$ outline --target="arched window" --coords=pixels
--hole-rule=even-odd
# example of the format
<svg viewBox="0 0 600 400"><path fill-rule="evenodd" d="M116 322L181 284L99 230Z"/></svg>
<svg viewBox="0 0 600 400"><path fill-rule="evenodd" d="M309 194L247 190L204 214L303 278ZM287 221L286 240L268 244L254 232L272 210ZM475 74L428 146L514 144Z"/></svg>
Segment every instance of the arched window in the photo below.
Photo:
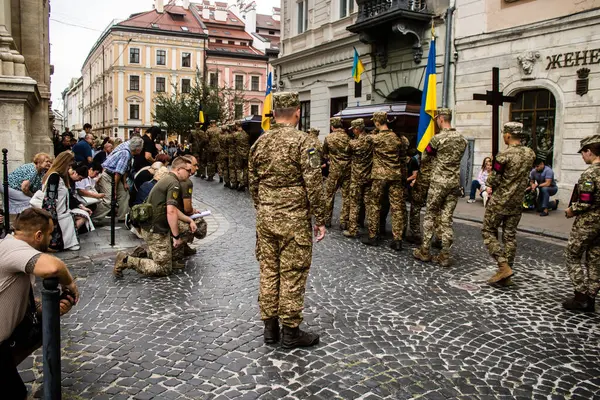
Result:
<svg viewBox="0 0 600 400"><path fill-rule="evenodd" d="M517 101L511 105L511 121L521 122L524 126L524 131L530 135L525 144L535 151L537 158L545 160L546 165L552 166L553 162L554 137L555 127L556 100L552 93L545 89L539 89L537 90L529 90L521 92L516 95Z"/></svg>

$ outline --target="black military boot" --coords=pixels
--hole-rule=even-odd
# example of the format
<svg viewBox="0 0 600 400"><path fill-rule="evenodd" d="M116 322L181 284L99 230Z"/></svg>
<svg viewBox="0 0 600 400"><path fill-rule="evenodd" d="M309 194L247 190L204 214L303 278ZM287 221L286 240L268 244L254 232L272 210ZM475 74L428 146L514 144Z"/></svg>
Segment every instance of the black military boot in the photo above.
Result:
<svg viewBox="0 0 600 400"><path fill-rule="evenodd" d="M208 177L207 181L210 182L214 181L214 178L212 177Z"/></svg>
<svg viewBox="0 0 600 400"><path fill-rule="evenodd" d="M308 347L313 346L319 343L319 335L313 333L302 331L299 327L291 328L283 326L282 333L282 347L286 349L291 349L301 347Z"/></svg>
<svg viewBox="0 0 600 400"><path fill-rule="evenodd" d="M442 242L439 238L435 237L434 238L432 241L432 244L431 244L433 248L438 249L442 249L443 245L442 246Z"/></svg>
<svg viewBox="0 0 600 400"><path fill-rule="evenodd" d="M273 344L279 342L280 338L280 333L279 322L278 318L273 318L264 321L264 331L263 335L265 344Z"/></svg>
<svg viewBox="0 0 600 400"><path fill-rule="evenodd" d="M242 185L240 185L237 189L237 191L242 192L244 192L246 188L246 186Z"/></svg>
<svg viewBox="0 0 600 400"><path fill-rule="evenodd" d="M348 229L348 224L346 223L342 223L340 224L340 228L343 232L344 231Z"/></svg>
<svg viewBox="0 0 600 400"><path fill-rule="evenodd" d="M219 177L219 183L223 183L223 181L224 181L222 177Z"/></svg>
<svg viewBox="0 0 600 400"><path fill-rule="evenodd" d="M230 189L235 190L237 190L238 186L237 182L236 184L230 184Z"/></svg>
<svg viewBox="0 0 600 400"><path fill-rule="evenodd" d="M396 251L401 251L403 250L402 241L400 240L393 240L390 244L390 248Z"/></svg>
<svg viewBox="0 0 600 400"><path fill-rule="evenodd" d="M595 298L591 297L586 294L578 292L574 292L574 297L563 302L563 307L568 310L574 311L593 312L595 311Z"/></svg>
<svg viewBox="0 0 600 400"><path fill-rule="evenodd" d="M370 246L377 246L378 244L377 239L376 237L372 238L368 236L366 236L361 240L363 244Z"/></svg>
<svg viewBox="0 0 600 400"><path fill-rule="evenodd" d="M226 188L230 188L231 186L229 182L225 182L224 187Z"/></svg>
<svg viewBox="0 0 600 400"><path fill-rule="evenodd" d="M420 245L422 244L422 240L421 236L414 235L410 234L411 235L407 235L405 239L406 239L407 242L416 245Z"/></svg>

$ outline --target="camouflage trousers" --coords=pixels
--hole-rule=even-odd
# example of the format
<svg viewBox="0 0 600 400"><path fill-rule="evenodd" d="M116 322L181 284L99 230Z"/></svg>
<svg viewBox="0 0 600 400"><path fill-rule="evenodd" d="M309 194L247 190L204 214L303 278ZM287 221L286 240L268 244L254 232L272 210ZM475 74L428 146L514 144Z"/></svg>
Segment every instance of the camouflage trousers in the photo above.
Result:
<svg viewBox="0 0 600 400"><path fill-rule="evenodd" d="M372 181L371 193L366 212L369 220L369 238L376 238L379 226L379 218L376 217L380 215L382 198L387 187L389 193L389 200L392 218L392 231L394 240L402 240L403 235L404 221L405 199L404 194L404 182L400 180L394 181L376 179Z"/></svg>
<svg viewBox="0 0 600 400"><path fill-rule="evenodd" d="M486 208L482 230L482 236L485 244L491 256L495 259L498 264L503 263L507 263L512 267L516 255L517 243L516 238L517 228L521 218L521 214L511 215L503 215L496 212L490 208ZM498 239L498 229L502 226L502 245Z"/></svg>
<svg viewBox="0 0 600 400"><path fill-rule="evenodd" d="M216 172L217 165L217 161L219 157L219 153L211 152L207 152L207 157L206 155L207 161L207 177L209 178L213 178Z"/></svg>
<svg viewBox="0 0 600 400"><path fill-rule="evenodd" d="M238 184L244 186L244 187L248 187L248 159L236 159L236 168L237 180Z"/></svg>
<svg viewBox="0 0 600 400"><path fill-rule="evenodd" d="M127 260L127 266L132 268L141 274L148 276L156 276L158 277L170 275L172 271L172 253L173 249L170 234L158 234L142 229L141 233L148 247L148 254L149 258L138 258L129 256Z"/></svg>
<svg viewBox="0 0 600 400"><path fill-rule="evenodd" d="M367 225L372 218L373 217L368 214L366 206L371 195L371 186L372 184L370 180L365 180L353 178L350 185L349 211L348 230L352 235L356 235L358 232L358 225L360 216L360 212L363 207L365 207L365 212L367 221Z"/></svg>
<svg viewBox="0 0 600 400"><path fill-rule="evenodd" d="M326 225L330 225L332 221L335 196L338 189L342 188L342 206L340 216L340 224L348 222L349 214L350 181L350 165L342 167L331 165L330 168L329 174L325 183L325 219Z"/></svg>
<svg viewBox="0 0 600 400"><path fill-rule="evenodd" d="M439 232L442 243L442 252L449 252L453 242L453 214L458 202L457 189L455 186L443 186L439 184L432 183L427 194L427 205L423 227L423 249L429 251L433 236L436 231L436 225L439 226Z"/></svg>
<svg viewBox="0 0 600 400"><path fill-rule="evenodd" d="M236 186L238 184L237 175L237 165L235 161L235 158L230 155L228 159L228 165L229 171L228 176L229 174L229 180L232 186Z"/></svg>
<svg viewBox="0 0 600 400"><path fill-rule="evenodd" d="M207 153L206 151L202 149L202 150L194 154L194 155L198 161L198 170L197 175L202 176L206 176L207 174L207 168L208 160Z"/></svg>
<svg viewBox="0 0 600 400"><path fill-rule="evenodd" d="M304 305L304 299L306 283L312 259L312 237L310 221L299 224L274 223L257 220L257 232L256 255L260 265L260 285L258 298L262 319L265 320L278 317L282 325L293 328L299 326L303 319L302 312Z"/></svg>
<svg viewBox="0 0 600 400"><path fill-rule="evenodd" d="M203 218L193 219L197 226L197 233L192 233L189 228L189 224L178 220L178 224L180 236L183 242L188 245L192 244L195 238L202 239L206 237L207 231L207 225ZM184 253L185 249L185 246L181 246L173 249L173 260L181 260L185 257Z"/></svg>
<svg viewBox="0 0 600 400"><path fill-rule="evenodd" d="M226 183L230 183L229 162L229 161L228 157L219 157L218 162L218 171L219 177L223 178L224 182Z"/></svg>
<svg viewBox="0 0 600 400"><path fill-rule="evenodd" d="M571 280L574 286L575 291L595 297L600 288L600 217L596 214L591 218L587 215L576 217L572 228L567 246L565 250L565 254L567 269Z"/></svg>

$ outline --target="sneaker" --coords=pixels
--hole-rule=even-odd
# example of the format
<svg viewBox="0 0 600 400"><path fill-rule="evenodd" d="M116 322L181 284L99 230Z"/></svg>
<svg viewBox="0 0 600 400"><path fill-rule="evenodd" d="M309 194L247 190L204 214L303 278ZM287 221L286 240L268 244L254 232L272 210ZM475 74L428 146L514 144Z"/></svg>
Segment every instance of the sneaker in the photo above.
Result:
<svg viewBox="0 0 600 400"><path fill-rule="evenodd" d="M544 211L540 213L540 216L543 217L547 216L550 214L546 211Z"/></svg>
<svg viewBox="0 0 600 400"><path fill-rule="evenodd" d="M130 230L137 238L142 239L144 239L143 238L139 230L135 227L131 227Z"/></svg>
<svg viewBox="0 0 600 400"><path fill-rule="evenodd" d="M81 245L77 245L73 246L65 250L74 251L79 251L81 247L79 246Z"/></svg>
<svg viewBox="0 0 600 400"><path fill-rule="evenodd" d="M476 202L476 200L474 199L470 199L466 201L468 202L466 203L472 204Z"/></svg>
<svg viewBox="0 0 600 400"><path fill-rule="evenodd" d="M125 217L125 221L124 224L126 228L126 229L131 230L133 226L132 226L131 222L131 218L129 213L127 213Z"/></svg>
<svg viewBox="0 0 600 400"><path fill-rule="evenodd" d="M553 211L556 211L558 209L559 203L561 201L557 200L556 199L554 206L552 208Z"/></svg>

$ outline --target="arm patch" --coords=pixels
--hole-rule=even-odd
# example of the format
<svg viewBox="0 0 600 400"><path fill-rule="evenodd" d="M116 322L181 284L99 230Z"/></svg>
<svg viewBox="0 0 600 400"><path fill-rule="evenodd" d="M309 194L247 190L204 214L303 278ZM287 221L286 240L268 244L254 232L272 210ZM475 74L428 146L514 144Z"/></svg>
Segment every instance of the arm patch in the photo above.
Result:
<svg viewBox="0 0 600 400"><path fill-rule="evenodd" d="M505 165L503 164L502 164L496 160L494 160L493 165L493 169L497 174L502 175L505 169Z"/></svg>
<svg viewBox="0 0 600 400"><path fill-rule="evenodd" d="M309 160L309 164L311 168L320 168L321 164L321 158L319 153L315 148L311 148L307 150Z"/></svg>
<svg viewBox="0 0 600 400"><path fill-rule="evenodd" d="M425 151L428 155L433 157L436 156L437 152L437 149L433 148L430 143L426 148Z"/></svg>
<svg viewBox="0 0 600 400"><path fill-rule="evenodd" d="M581 184L579 196L579 202L588 204L592 204L594 201L594 183L589 181L586 181Z"/></svg>

